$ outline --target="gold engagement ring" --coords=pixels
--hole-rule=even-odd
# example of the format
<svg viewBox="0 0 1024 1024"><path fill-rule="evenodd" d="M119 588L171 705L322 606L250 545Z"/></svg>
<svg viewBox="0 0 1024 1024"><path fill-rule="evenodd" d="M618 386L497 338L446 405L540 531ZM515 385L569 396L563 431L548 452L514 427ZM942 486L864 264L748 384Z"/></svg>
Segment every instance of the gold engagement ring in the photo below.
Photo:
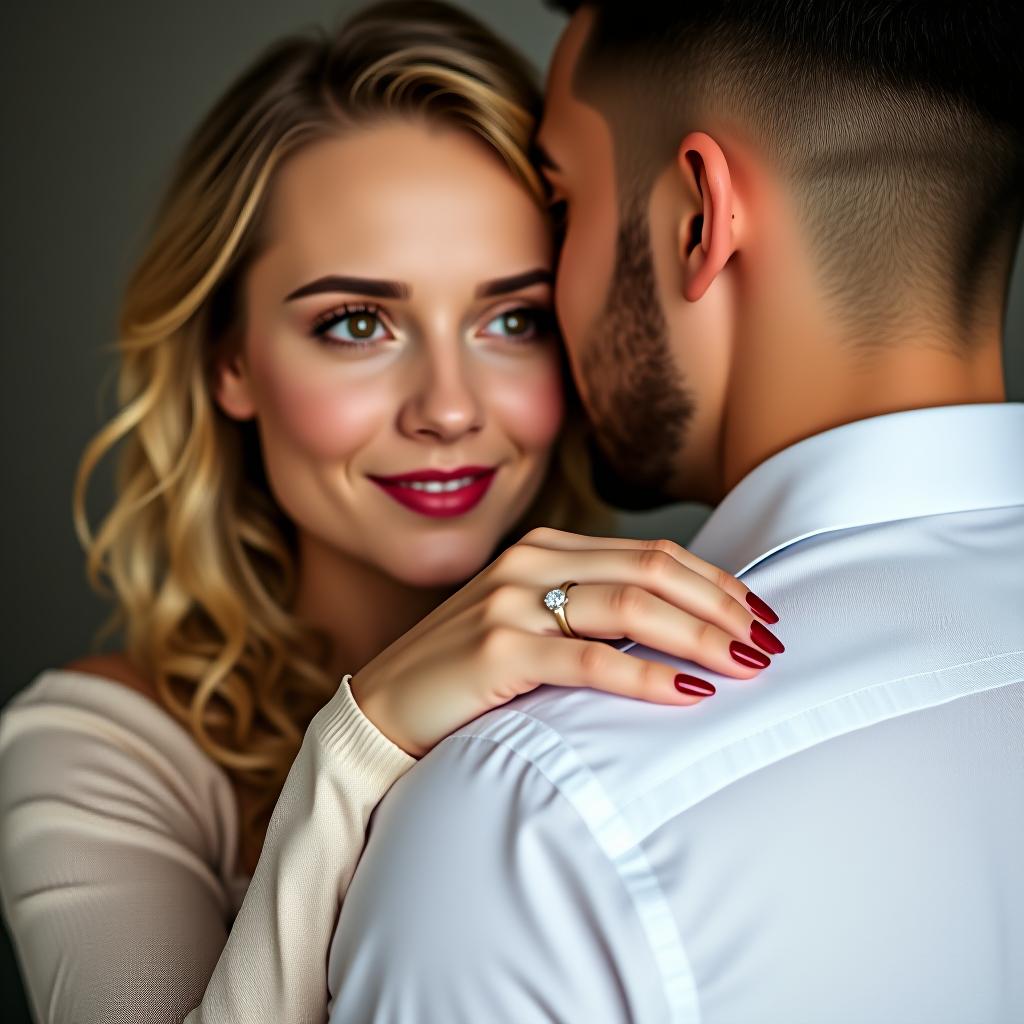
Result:
<svg viewBox="0 0 1024 1024"><path fill-rule="evenodd" d="M555 616L564 635L570 638L578 638L578 634L573 631L566 620L565 607L568 602L568 590L572 587L578 585L576 581L567 581L560 586L547 592L544 597L544 604Z"/></svg>

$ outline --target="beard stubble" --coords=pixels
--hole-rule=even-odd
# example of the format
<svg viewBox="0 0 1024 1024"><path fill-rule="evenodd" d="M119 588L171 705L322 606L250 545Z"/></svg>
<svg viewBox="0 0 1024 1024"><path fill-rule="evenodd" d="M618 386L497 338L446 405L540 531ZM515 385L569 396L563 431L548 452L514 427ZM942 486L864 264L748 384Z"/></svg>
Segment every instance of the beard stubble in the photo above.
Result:
<svg viewBox="0 0 1024 1024"><path fill-rule="evenodd" d="M586 340L580 362L580 374L586 390L592 434L589 438L595 487L606 501L623 509L644 509L671 503L682 490L681 465L688 427L695 411L695 400L672 356L666 319L658 295L645 202L635 196L621 211L613 276L606 301Z"/></svg>

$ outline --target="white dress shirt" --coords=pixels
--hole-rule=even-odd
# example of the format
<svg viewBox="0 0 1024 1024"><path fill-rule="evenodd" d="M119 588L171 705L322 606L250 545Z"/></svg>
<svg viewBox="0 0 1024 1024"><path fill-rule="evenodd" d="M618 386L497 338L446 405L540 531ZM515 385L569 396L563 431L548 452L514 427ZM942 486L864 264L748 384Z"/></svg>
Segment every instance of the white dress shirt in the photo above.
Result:
<svg viewBox="0 0 1024 1024"><path fill-rule="evenodd" d="M397 782L371 817L368 842L343 906L329 955L332 1024L551 1024L697 1024L1020 1024L1024 1015L1024 404L985 404L901 412L851 423L799 442L759 465L728 494L690 548L742 578L782 616L773 629L788 647L756 680L741 682L635 645L631 651L713 680L719 692L694 708L667 707L595 691L545 686L475 720L443 741ZM556 580L537 580L538 600Z"/></svg>

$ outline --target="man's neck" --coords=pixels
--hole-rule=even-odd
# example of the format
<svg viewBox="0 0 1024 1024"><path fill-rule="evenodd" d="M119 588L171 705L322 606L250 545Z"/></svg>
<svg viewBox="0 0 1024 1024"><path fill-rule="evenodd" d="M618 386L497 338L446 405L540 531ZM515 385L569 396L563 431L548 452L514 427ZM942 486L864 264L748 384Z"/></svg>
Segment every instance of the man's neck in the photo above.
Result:
<svg viewBox="0 0 1024 1024"><path fill-rule="evenodd" d="M723 411L719 464L722 498L749 472L776 453L814 434L873 416L931 407L1006 400L1006 387L1002 365L1001 316L992 310L976 319L970 336L953 339L925 316L911 317L885 335L859 336L837 326L835 316L805 282L805 287L787 297L782 287L741 324Z"/></svg>
<svg viewBox="0 0 1024 1024"><path fill-rule="evenodd" d="M883 414L928 407L1004 401L1006 397L999 336L979 337L957 350L923 329L913 337L871 346L860 342L810 343L799 356L791 351L784 361L779 347L766 338L757 349L735 374L728 398L721 448L723 496L755 467L774 454L806 438L844 424ZM792 333L786 341L793 346Z"/></svg>

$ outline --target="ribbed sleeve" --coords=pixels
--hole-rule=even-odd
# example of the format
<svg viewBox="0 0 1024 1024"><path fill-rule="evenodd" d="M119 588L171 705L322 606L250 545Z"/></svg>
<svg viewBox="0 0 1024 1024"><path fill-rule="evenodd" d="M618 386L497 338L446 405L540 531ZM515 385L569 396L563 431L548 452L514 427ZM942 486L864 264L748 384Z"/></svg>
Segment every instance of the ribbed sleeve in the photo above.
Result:
<svg viewBox="0 0 1024 1024"><path fill-rule="evenodd" d="M353 696L350 688L351 676L346 674L336 695L311 721L309 729L315 736L328 761L332 761L348 775L351 785L367 787L371 796L376 796L375 803L396 778L415 763L416 759L394 743L376 728L363 713Z"/></svg>

